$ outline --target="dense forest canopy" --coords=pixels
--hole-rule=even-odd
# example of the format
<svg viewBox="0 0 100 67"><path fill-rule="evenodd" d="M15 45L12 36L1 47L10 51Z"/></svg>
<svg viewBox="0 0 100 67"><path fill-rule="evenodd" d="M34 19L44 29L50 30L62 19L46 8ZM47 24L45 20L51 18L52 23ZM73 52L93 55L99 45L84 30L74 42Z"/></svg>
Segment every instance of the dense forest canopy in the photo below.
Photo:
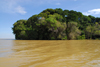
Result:
<svg viewBox="0 0 100 67"><path fill-rule="evenodd" d="M87 16L84 15L80 12L75 11L71 10L70 11L68 10L62 10L61 8L58 8L54 9L48 9L44 10L40 13L36 15L34 15L27 20L19 20L13 24L13 28L12 29L16 39L34 40L65 40L69 39L67 40L78 39L100 39L100 18L92 16L91 15Z"/></svg>

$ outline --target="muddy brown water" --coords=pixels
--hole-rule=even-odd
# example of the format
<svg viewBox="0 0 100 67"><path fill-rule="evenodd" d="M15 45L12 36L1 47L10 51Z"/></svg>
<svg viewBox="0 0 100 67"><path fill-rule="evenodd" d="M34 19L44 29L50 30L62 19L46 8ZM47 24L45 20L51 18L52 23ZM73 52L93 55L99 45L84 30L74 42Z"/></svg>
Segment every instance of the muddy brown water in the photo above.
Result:
<svg viewBox="0 0 100 67"><path fill-rule="evenodd" d="M100 40L0 40L0 67L100 67Z"/></svg>

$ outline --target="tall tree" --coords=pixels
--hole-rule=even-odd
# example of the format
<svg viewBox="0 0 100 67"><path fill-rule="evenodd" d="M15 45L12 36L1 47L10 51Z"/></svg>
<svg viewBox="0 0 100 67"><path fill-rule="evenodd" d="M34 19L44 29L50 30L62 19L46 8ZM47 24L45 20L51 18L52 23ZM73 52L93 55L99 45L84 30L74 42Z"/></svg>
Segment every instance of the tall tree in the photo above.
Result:
<svg viewBox="0 0 100 67"><path fill-rule="evenodd" d="M15 35L16 39L27 39L27 33L26 35L27 25L26 24L27 20L19 20L13 24L13 29L12 27L13 32Z"/></svg>
<svg viewBox="0 0 100 67"><path fill-rule="evenodd" d="M71 39L69 40L73 39L77 39L78 37L79 35L80 37L81 32L78 28L77 26L77 22L68 22L67 32L68 30L67 35L68 33L68 39Z"/></svg>

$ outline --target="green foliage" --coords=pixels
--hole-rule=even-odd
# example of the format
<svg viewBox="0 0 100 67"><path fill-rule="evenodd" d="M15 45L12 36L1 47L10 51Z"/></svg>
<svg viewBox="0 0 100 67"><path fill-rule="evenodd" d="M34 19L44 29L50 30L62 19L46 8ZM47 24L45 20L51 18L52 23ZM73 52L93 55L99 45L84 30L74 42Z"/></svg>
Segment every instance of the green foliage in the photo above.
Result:
<svg viewBox="0 0 100 67"><path fill-rule="evenodd" d="M78 36L80 36L81 32L78 28L77 26L77 22L68 22L67 32L68 36L68 39L77 39Z"/></svg>
<svg viewBox="0 0 100 67"><path fill-rule="evenodd" d="M95 17L90 15L88 16L83 15L81 12L77 12L72 10L68 11L70 10L62 10L61 8L58 8L54 9L48 9L44 10L40 13L36 15L31 16L28 20L19 20L13 24L13 29L12 27L13 32L15 35L16 39L22 39L37 40L59 40L74 39L100 39L100 18L95 18Z"/></svg>
<svg viewBox="0 0 100 67"><path fill-rule="evenodd" d="M66 36L61 39L63 40L67 40L67 36Z"/></svg>
<svg viewBox="0 0 100 67"><path fill-rule="evenodd" d="M78 40L82 40L85 39L85 35L82 35L77 37Z"/></svg>
<svg viewBox="0 0 100 67"><path fill-rule="evenodd" d="M54 40L55 38L56 37L51 37L51 40Z"/></svg>
<svg viewBox="0 0 100 67"><path fill-rule="evenodd" d="M86 31L86 35L87 39L95 39L100 37L100 26L97 22L93 25L95 26L87 26Z"/></svg>
<svg viewBox="0 0 100 67"><path fill-rule="evenodd" d="M65 35L62 34L66 28L66 25L63 25L66 23L60 22L59 22L62 18L63 17L57 14L53 14L55 15L49 15L49 16L46 20L47 23L46 26L49 32L52 32L48 34L50 35L48 36L53 37L56 39L63 39L61 38ZM61 37L58 36L62 35L61 36Z"/></svg>
<svg viewBox="0 0 100 67"><path fill-rule="evenodd" d="M19 20L13 24L14 27L12 29L14 34L16 34L16 39L25 39L27 38L27 36L25 32L27 30L26 23L28 21L24 20ZM25 38L23 38L23 37L24 37Z"/></svg>

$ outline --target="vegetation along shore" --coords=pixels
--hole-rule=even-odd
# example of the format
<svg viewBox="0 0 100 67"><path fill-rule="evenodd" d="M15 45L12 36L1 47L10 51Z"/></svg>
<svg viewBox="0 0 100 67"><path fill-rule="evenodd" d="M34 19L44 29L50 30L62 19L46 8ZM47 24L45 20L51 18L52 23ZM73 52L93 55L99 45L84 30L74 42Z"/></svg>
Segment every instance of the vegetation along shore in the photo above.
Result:
<svg viewBox="0 0 100 67"><path fill-rule="evenodd" d="M62 10L61 8L57 8L55 9L48 9L44 10L40 13L36 15L34 15L27 20L19 20L13 24L13 28L12 29L16 39L31 40L74 40L89 39L100 39L100 18L89 15L87 16L84 15L80 12L75 11L71 10L70 11L68 10Z"/></svg>

